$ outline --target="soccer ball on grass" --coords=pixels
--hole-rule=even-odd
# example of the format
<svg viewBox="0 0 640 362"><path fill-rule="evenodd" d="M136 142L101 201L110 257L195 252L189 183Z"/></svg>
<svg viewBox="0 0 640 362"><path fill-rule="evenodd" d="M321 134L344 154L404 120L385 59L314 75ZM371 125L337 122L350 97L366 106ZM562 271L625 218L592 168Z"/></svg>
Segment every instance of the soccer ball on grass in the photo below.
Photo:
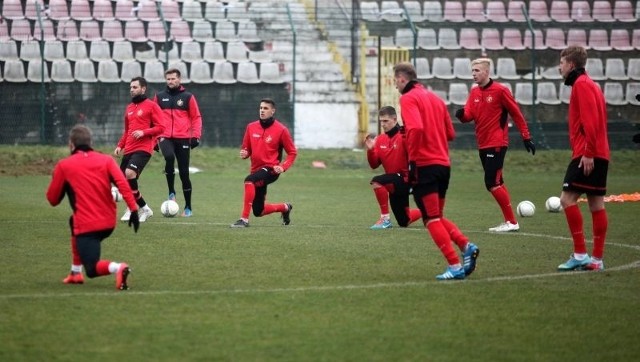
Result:
<svg viewBox="0 0 640 362"><path fill-rule="evenodd" d="M521 202L517 205L516 211L519 217L530 217L534 215L535 213L535 205L530 201L526 200Z"/></svg>
<svg viewBox="0 0 640 362"><path fill-rule="evenodd" d="M560 212L562 209L560 198L556 196L552 196L547 199L545 203L545 207L547 211L555 213Z"/></svg>
<svg viewBox="0 0 640 362"><path fill-rule="evenodd" d="M167 200L162 203L160 208L161 212L164 217L173 217L177 215L179 211L179 206L177 202L172 200Z"/></svg>
<svg viewBox="0 0 640 362"><path fill-rule="evenodd" d="M122 194L121 194L116 186L112 186L111 191L112 196L114 201L117 202L123 201L121 200L123 199Z"/></svg>

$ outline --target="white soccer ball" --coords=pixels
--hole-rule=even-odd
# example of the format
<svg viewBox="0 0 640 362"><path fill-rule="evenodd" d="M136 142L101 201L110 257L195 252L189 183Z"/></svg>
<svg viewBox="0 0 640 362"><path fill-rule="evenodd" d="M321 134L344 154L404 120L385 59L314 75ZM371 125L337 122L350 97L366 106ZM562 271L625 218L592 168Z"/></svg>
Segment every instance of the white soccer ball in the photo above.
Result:
<svg viewBox="0 0 640 362"><path fill-rule="evenodd" d="M545 207L547 211L555 213L560 212L562 209L560 198L556 196L552 196L547 199L545 203Z"/></svg>
<svg viewBox="0 0 640 362"><path fill-rule="evenodd" d="M535 205L530 201L526 200L521 202L517 205L516 211L517 213L520 217L530 217L534 215L535 213Z"/></svg>
<svg viewBox="0 0 640 362"><path fill-rule="evenodd" d="M112 186L111 191L112 196L114 201L117 202L123 201L121 200L123 199L122 194L121 194L116 186Z"/></svg>
<svg viewBox="0 0 640 362"><path fill-rule="evenodd" d="M172 200L167 200L162 203L160 208L161 212L164 217L173 217L177 215L179 211L179 206L177 202Z"/></svg>

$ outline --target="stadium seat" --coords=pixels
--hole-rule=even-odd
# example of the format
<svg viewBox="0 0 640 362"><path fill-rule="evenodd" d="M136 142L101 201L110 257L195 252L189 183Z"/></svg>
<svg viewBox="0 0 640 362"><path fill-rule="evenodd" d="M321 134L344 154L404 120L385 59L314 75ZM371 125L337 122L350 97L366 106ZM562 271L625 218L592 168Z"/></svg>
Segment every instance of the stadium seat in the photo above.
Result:
<svg viewBox="0 0 640 362"><path fill-rule="evenodd" d="M134 10L133 1L127 0L117 0L115 7L115 19L122 21L128 21L137 20L137 16Z"/></svg>
<svg viewBox="0 0 640 362"><path fill-rule="evenodd" d="M430 92L431 91L439 97L445 104L445 105L449 106L451 103L448 99L447 97L448 93L448 89L447 91L438 89L433 89L429 88Z"/></svg>
<svg viewBox="0 0 640 362"><path fill-rule="evenodd" d="M568 30L567 37L567 46L572 45L576 45L584 47L588 49L588 45L586 31L585 29L578 29L572 28Z"/></svg>
<svg viewBox="0 0 640 362"><path fill-rule="evenodd" d="M483 28L481 36L481 44L483 49L490 50L502 50L506 48L502 44L500 37L500 33L498 29L492 28Z"/></svg>
<svg viewBox="0 0 640 362"><path fill-rule="evenodd" d="M93 83L97 82L95 71L94 64L91 60L82 60L75 63L74 76L75 80L80 82L87 83Z"/></svg>
<svg viewBox="0 0 640 362"><path fill-rule="evenodd" d="M636 106L640 106L640 101L636 100L636 95L640 94L640 83L633 82L629 82L626 86L626 99L628 103ZM5 74L5 80L6 78L6 72Z"/></svg>
<svg viewBox="0 0 640 362"><path fill-rule="evenodd" d="M227 43L226 53L226 59L230 62L234 63L238 63L247 61L247 50L246 46L243 42L239 41L234 41Z"/></svg>
<svg viewBox="0 0 640 362"><path fill-rule="evenodd" d="M258 74L256 64L251 62L246 61L238 63L237 74L237 81L242 83L249 84L255 84L260 83L260 79L258 78Z"/></svg>
<svg viewBox="0 0 640 362"><path fill-rule="evenodd" d="M108 20L110 21L105 21L103 25L102 36L103 39L110 42L125 41L124 34L122 28L121 22L117 20Z"/></svg>
<svg viewBox="0 0 640 362"><path fill-rule="evenodd" d="M130 82L134 78L143 75L140 63L134 60L130 60L122 63L121 75L120 79L124 82Z"/></svg>
<svg viewBox="0 0 640 362"><path fill-rule="evenodd" d="M279 65L276 63L263 63L260 67L260 78L261 82L265 83L274 84L279 84L284 82L280 74Z"/></svg>
<svg viewBox="0 0 640 362"><path fill-rule="evenodd" d="M86 21L81 21L80 24L79 36L81 40L88 41L88 42L97 41L102 39L98 22L94 20L88 20Z"/></svg>
<svg viewBox="0 0 640 362"><path fill-rule="evenodd" d="M603 91L605 99L608 105L620 106L628 104L628 101L625 99L623 85L618 82L605 82L604 87L604 91Z"/></svg>
<svg viewBox="0 0 640 362"><path fill-rule="evenodd" d="M41 56L39 42L33 41L23 42L20 44L19 55L20 59L27 61L41 59Z"/></svg>
<svg viewBox="0 0 640 362"><path fill-rule="evenodd" d="M175 21L171 23L170 29L170 33L175 41L180 43L181 42L185 42L193 40L191 36L189 25L186 21Z"/></svg>
<svg viewBox="0 0 640 362"><path fill-rule="evenodd" d="M207 21L211 22L226 21L225 5L223 3L216 1L207 1L205 7L204 13L204 17Z"/></svg>
<svg viewBox="0 0 640 362"><path fill-rule="evenodd" d="M417 78L421 80L431 79L434 77L431 73L429 63L427 58L421 57L415 59L415 65L417 76Z"/></svg>
<svg viewBox="0 0 640 362"><path fill-rule="evenodd" d="M220 21L215 24L215 39L223 42L227 42L232 41L237 39L236 29L236 25L232 22L228 21Z"/></svg>
<svg viewBox="0 0 640 362"><path fill-rule="evenodd" d="M17 83L22 83L28 81L25 75L25 71L23 63L21 60L13 59L15 60L7 60L4 65L4 80L8 82Z"/></svg>
<svg viewBox="0 0 640 362"><path fill-rule="evenodd" d="M548 45L545 44L543 40L543 35L542 30L536 28L535 33L535 49L538 50L543 50L548 48ZM528 49L532 49L533 44L532 39L532 35L530 30L525 30L524 33L524 39L523 43L526 48ZM563 39L564 37L564 32L563 34Z"/></svg>
<svg viewBox="0 0 640 362"><path fill-rule="evenodd" d="M172 40L171 36L167 30L165 32L164 23L160 21L155 22L150 22L147 26L147 39L152 42L157 43L164 43Z"/></svg>
<svg viewBox="0 0 640 362"><path fill-rule="evenodd" d="M203 60L200 43L198 42L183 42L181 48L180 57L184 62L189 63Z"/></svg>
<svg viewBox="0 0 640 362"><path fill-rule="evenodd" d="M198 20L193 23L192 37L194 41L202 42L213 41L214 37L211 22L204 20Z"/></svg>
<svg viewBox="0 0 640 362"><path fill-rule="evenodd" d="M27 19L17 19L12 21L12 24L10 32L10 39L15 41L20 42L28 41L33 39L32 34L31 25Z"/></svg>
<svg viewBox="0 0 640 362"><path fill-rule="evenodd" d="M543 70L540 74L543 79L552 80L558 80L563 79L558 66L552 66Z"/></svg>
<svg viewBox="0 0 640 362"><path fill-rule="evenodd" d="M203 60L210 63L213 63L225 61L224 53L222 43L215 41L204 42L203 56Z"/></svg>
<svg viewBox="0 0 640 362"><path fill-rule="evenodd" d="M448 99L451 104L462 106L466 104L467 99L469 95L469 91L467 85L464 83L451 83L449 86Z"/></svg>
<svg viewBox="0 0 640 362"><path fill-rule="evenodd" d="M57 28L57 39L64 42L80 40L76 23L76 21L72 20L67 20L65 21L59 21Z"/></svg>
<svg viewBox="0 0 640 362"><path fill-rule="evenodd" d="M633 7L631 1L621 1L619 0L614 2L613 16L615 20L622 22L634 22L638 20L634 14Z"/></svg>
<svg viewBox="0 0 640 362"><path fill-rule="evenodd" d="M103 60L111 59L110 47L108 42L104 40L99 40L91 42L89 54L89 59L97 62Z"/></svg>
<svg viewBox="0 0 640 362"><path fill-rule="evenodd" d="M234 76L233 66L230 62L224 62L215 63L214 68L213 75L213 79L215 83L222 84L233 84L237 82ZM272 64L270 63L265 63L262 67L263 70L265 65Z"/></svg>
<svg viewBox="0 0 640 362"><path fill-rule="evenodd" d="M159 61L152 61L145 63L144 70L144 78L150 83L165 83L164 72L164 68L163 64Z"/></svg>
<svg viewBox="0 0 640 362"><path fill-rule="evenodd" d="M441 49L450 50L456 50L461 49L459 42L458 42L456 30L449 28L440 28L438 34L438 44Z"/></svg>
<svg viewBox="0 0 640 362"><path fill-rule="evenodd" d="M37 7L38 5L41 10L41 14L40 14L44 19L47 15L45 10L44 1L42 0L31 0L25 2L24 13L25 18L26 18L30 20L38 20Z"/></svg>
<svg viewBox="0 0 640 362"><path fill-rule="evenodd" d="M412 30L409 28L397 28L395 34L395 46L399 47L408 48L413 48L414 40L414 36ZM416 36L417 37L417 33Z"/></svg>
<svg viewBox="0 0 640 362"><path fill-rule="evenodd" d="M601 1L593 1L592 17L594 21L601 22L611 22L615 21L612 14L612 9L610 1L605 1L599 0Z"/></svg>
<svg viewBox="0 0 640 362"><path fill-rule="evenodd" d="M559 85L559 98L562 103L567 104L569 103L571 92L571 87L567 86L562 83L562 84Z"/></svg>
<svg viewBox="0 0 640 362"><path fill-rule="evenodd" d="M12 40L6 40L4 41L0 41L0 61L15 60L19 59L17 43Z"/></svg>
<svg viewBox="0 0 640 362"><path fill-rule="evenodd" d="M478 31L474 28L462 28L460 31L460 44L461 48L471 50L477 50L482 48L479 42Z"/></svg>
<svg viewBox="0 0 640 362"><path fill-rule="evenodd" d="M473 79L471 72L471 60L468 58L454 58L453 65L453 71L455 78L460 79L469 80Z"/></svg>
<svg viewBox="0 0 640 362"><path fill-rule="evenodd" d="M578 1L574 0L571 4L571 20L578 22L590 22L594 21L594 20L591 14L591 10L589 2L585 1Z"/></svg>
<svg viewBox="0 0 640 362"><path fill-rule="evenodd" d="M198 84L210 84L214 82L212 77L209 63L202 61L198 61L191 64L191 70L190 77L192 82Z"/></svg>
<svg viewBox="0 0 640 362"><path fill-rule="evenodd" d="M561 101L559 100L556 88L556 83L552 82L539 82L537 85L537 100L539 103L551 105L560 105Z"/></svg>
<svg viewBox="0 0 640 362"><path fill-rule="evenodd" d="M547 28L546 31L546 40L545 45L552 49L558 50L562 50L566 48L567 44L565 40L565 34L563 30L559 28Z"/></svg>
<svg viewBox="0 0 640 362"><path fill-rule="evenodd" d="M135 60L140 61L138 62L144 63L155 60L157 60L155 44L153 43L147 43L148 47L148 49L144 50L135 50L134 53Z"/></svg>
<svg viewBox="0 0 640 362"><path fill-rule="evenodd" d="M526 8L524 1L508 1L507 16L508 19L513 22L525 22L526 20L522 11L523 6Z"/></svg>
<svg viewBox="0 0 640 362"><path fill-rule="evenodd" d="M185 0L182 5L182 19L189 22L193 22L197 20L203 20L203 17L201 5L198 1L192 0Z"/></svg>
<svg viewBox="0 0 640 362"><path fill-rule="evenodd" d="M81 40L76 40L78 41L73 41L67 42L66 55L66 59L73 61L76 61L84 59L88 59L87 48L85 42Z"/></svg>
<svg viewBox="0 0 640 362"><path fill-rule="evenodd" d="M93 20L93 17L91 13L89 1L87 0L72 0L70 5L70 9L69 14L70 14L70 18L78 22L83 21ZM53 78L53 70L52 72L52 80Z"/></svg>
<svg viewBox="0 0 640 362"><path fill-rule="evenodd" d="M381 17L379 7L377 1L362 1L360 4L360 8L362 19L366 21L374 22L381 21ZM255 3L252 3L252 9L255 5Z"/></svg>
<svg viewBox="0 0 640 362"><path fill-rule="evenodd" d="M182 19L180 14L179 5L177 1L171 0L161 0L161 7L163 14L165 20L170 22Z"/></svg>
<svg viewBox="0 0 640 362"><path fill-rule="evenodd" d="M49 82L51 81L46 63L43 68L41 60L32 60L28 62L27 73L27 80L31 82L39 83L43 81L45 82Z"/></svg>
<svg viewBox="0 0 640 362"><path fill-rule="evenodd" d="M181 83L186 84L190 83L191 81L190 76L189 78L188 68L186 64L186 63L179 59L178 59L176 60L175 60L169 64L169 68L175 68L179 70L181 74ZM166 82L163 79L163 81L162 83ZM163 78L164 79L164 75L163 74Z"/></svg>
<svg viewBox="0 0 640 362"><path fill-rule="evenodd" d="M486 16L488 21L492 22L501 23L508 22L509 20L507 17L505 6L503 1L488 1L486 7Z"/></svg>
<svg viewBox="0 0 640 362"><path fill-rule="evenodd" d="M444 5L443 16L443 20L450 22L465 22L466 20L463 13L463 7L462 2L458 1L445 1Z"/></svg>
<svg viewBox="0 0 640 362"><path fill-rule="evenodd" d="M547 22L551 21L548 10L547 3L546 1L529 1L529 15L532 20L539 22Z"/></svg>
<svg viewBox="0 0 640 362"><path fill-rule="evenodd" d="M432 72L435 78L440 79L446 79L450 80L455 78L451 62L449 58L439 57L434 57L432 61Z"/></svg>
<svg viewBox="0 0 640 362"><path fill-rule="evenodd" d="M98 21L103 22L113 20L115 20L113 9L110 0L93 0L93 18Z"/></svg>
<svg viewBox="0 0 640 362"><path fill-rule="evenodd" d="M118 83L121 81L120 77L118 73L118 67L116 63L112 60L103 60L98 63L98 67L97 78L99 82L106 83Z"/></svg>
<svg viewBox="0 0 640 362"><path fill-rule="evenodd" d="M416 23L420 23L426 20L426 18L423 14L421 5L419 1L411 1L405 0L407 1L403 1L404 8L405 8L412 22Z"/></svg>
<svg viewBox="0 0 640 362"><path fill-rule="evenodd" d="M404 10L399 6L398 2L394 0L388 1L382 0L380 6L380 12L382 20L389 22L400 22L404 21Z"/></svg>
<svg viewBox="0 0 640 362"><path fill-rule="evenodd" d="M423 1L423 14L426 20L430 22L440 22L444 21L443 14L442 6L440 1Z"/></svg>
<svg viewBox="0 0 640 362"><path fill-rule="evenodd" d="M634 29L632 33L632 37L631 44L635 49L640 50L640 29Z"/></svg>
<svg viewBox="0 0 640 362"><path fill-rule="evenodd" d="M70 19L68 6L66 0L49 0L48 5L48 15L49 19L56 21L62 21Z"/></svg>
<svg viewBox="0 0 640 362"><path fill-rule="evenodd" d="M510 50L524 50L525 48L523 41L522 34L519 29L512 28L508 28L503 30L503 47Z"/></svg>
<svg viewBox="0 0 640 362"><path fill-rule="evenodd" d="M609 42L607 30L603 29L591 29L589 32L588 48L599 51L608 51L613 50Z"/></svg>
<svg viewBox="0 0 640 362"><path fill-rule="evenodd" d="M137 7L137 15L138 19L144 22L148 22L159 21L160 19L157 6L156 1L152 0L139 0Z"/></svg>
<svg viewBox="0 0 640 362"><path fill-rule="evenodd" d="M1 23L0 21L0 41L6 41L11 40L11 37L10 37L6 21L2 21Z"/></svg>
<svg viewBox="0 0 640 362"><path fill-rule="evenodd" d="M169 45L168 51L164 49L164 46L159 48L158 50L158 54L157 58L163 62L167 62L167 58L170 61L174 61L179 59L178 46L172 43L167 44Z"/></svg>
<svg viewBox="0 0 640 362"><path fill-rule="evenodd" d="M257 28L256 24L252 21L247 21L238 23L238 31L237 35L239 39L247 43L255 43L263 41L258 35Z"/></svg>
<svg viewBox="0 0 640 362"><path fill-rule="evenodd" d="M605 80L606 78L604 74L604 69L602 59L598 58L588 58L585 67L588 75L594 80Z"/></svg>
<svg viewBox="0 0 640 362"><path fill-rule="evenodd" d="M227 11L227 15L226 13L227 20L238 23L245 22L250 20L250 16L243 1L239 1L235 2L231 1L226 3ZM206 2L209 3L209 1Z"/></svg>
<svg viewBox="0 0 640 362"><path fill-rule="evenodd" d="M628 60L627 75L630 79L635 80L640 80L640 58L632 58Z"/></svg>
<svg viewBox="0 0 640 362"><path fill-rule="evenodd" d="M635 48L631 45L631 41L630 39L628 30L624 29L611 29L611 38L610 43L611 47L615 50L624 51L630 51Z"/></svg>
<svg viewBox="0 0 640 362"><path fill-rule="evenodd" d="M11 20L24 19L24 11L22 7L22 4L20 0L5 0L2 4L1 13L3 18Z"/></svg>
<svg viewBox="0 0 640 362"><path fill-rule="evenodd" d="M52 62L51 76L51 80L54 82L65 83L69 83L74 82L74 79L70 62L66 59L57 60Z"/></svg>
<svg viewBox="0 0 640 362"><path fill-rule="evenodd" d="M515 60L512 58L498 58L496 66L496 76L502 79L513 80L517 80L521 79L521 76L517 74Z"/></svg>
<svg viewBox="0 0 640 362"><path fill-rule="evenodd" d="M125 29L124 34L125 40L136 43L139 43L148 41L145 30L143 22L139 20L131 20L125 22L124 29Z"/></svg>
<svg viewBox="0 0 640 362"><path fill-rule="evenodd" d="M272 53L269 51L265 50L251 51L250 49L248 59L253 62L256 63L265 63L272 62L273 60Z"/></svg>
<svg viewBox="0 0 640 362"><path fill-rule="evenodd" d="M42 31L38 22L36 21L34 25L33 38L37 40L44 40L45 42L52 41L56 40L56 38L54 30L54 26L52 21L48 19L42 19Z"/></svg>
<svg viewBox="0 0 640 362"><path fill-rule="evenodd" d="M526 82L527 83L519 82L515 84L515 92L514 96L516 101L521 105L534 105L533 98L533 90L532 83Z"/></svg>
<svg viewBox="0 0 640 362"><path fill-rule="evenodd" d="M437 36L435 30L431 28L418 28L418 44L417 44L420 49L431 50L436 50L440 48L437 41Z"/></svg>
<svg viewBox="0 0 640 362"><path fill-rule="evenodd" d="M113 61L122 62L129 60L134 60L133 48L131 42L127 41L118 41L113 44L112 57Z"/></svg>
<svg viewBox="0 0 640 362"><path fill-rule="evenodd" d="M482 1L466 1L465 7L465 11L464 16L466 20L474 23L478 23L487 22L487 18L484 9L484 5Z"/></svg>
<svg viewBox="0 0 640 362"><path fill-rule="evenodd" d="M45 42L44 47L44 60L51 61L61 59L65 59L65 56L63 44L61 41L56 40L54 41L49 41Z"/></svg>

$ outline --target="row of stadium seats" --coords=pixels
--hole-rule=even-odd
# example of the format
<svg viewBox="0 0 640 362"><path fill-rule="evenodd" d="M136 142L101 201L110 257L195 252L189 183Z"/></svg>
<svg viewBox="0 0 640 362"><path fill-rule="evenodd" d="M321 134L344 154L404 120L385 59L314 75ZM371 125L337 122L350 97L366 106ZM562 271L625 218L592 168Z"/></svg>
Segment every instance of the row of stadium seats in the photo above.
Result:
<svg viewBox="0 0 640 362"><path fill-rule="evenodd" d="M417 46L422 49L431 50L443 49L448 50L466 49L473 50L485 49L490 50L523 50L532 48L532 36L530 31L523 31L513 28L501 30L494 28L483 28L480 33L476 28L462 28L459 32L452 28L439 28L437 34L434 28L417 28ZM559 50L563 49L568 45L580 45L586 48L601 51L616 50L623 51L640 50L640 29L635 29L631 32L625 29L613 29L609 32L605 29L592 29L587 32L585 29L572 29L564 30L560 28L546 28L543 36L542 30L536 30L536 50L552 49ZM383 46L413 47L414 36L412 30L408 28L397 28L395 38L383 37L382 42Z"/></svg>
<svg viewBox="0 0 640 362"><path fill-rule="evenodd" d="M450 22L457 23L468 22L475 23L494 22L498 23L513 22L526 22L521 9L525 5L525 1L509 1L506 9L503 1L488 1L485 9L484 1L444 1L444 9L441 1L404 1L402 3L413 22ZM640 18L640 7L636 6L635 13L632 1L616 0L612 8L610 1L576 1L552 0L549 8L546 1L528 1L528 13L531 19L538 22L557 22L561 23L598 21L599 22L634 22ZM363 19L369 21L380 21L399 22L404 21L404 11L399 2L393 1L363 1L360 6Z"/></svg>
<svg viewBox="0 0 640 362"><path fill-rule="evenodd" d="M145 25L141 20L122 21L118 20L108 20L102 23L92 20L65 20L54 24L50 19L45 19L40 27L39 23L25 19L16 19L11 22L11 26L7 27L7 22L0 22L0 40L12 39L18 41L27 41L32 39L49 41L54 40L68 41L79 40L93 41L99 39L110 41L118 41L127 40L133 42L144 42L148 41L163 42L168 39L170 41L182 42L194 40L203 42L213 40L230 41L239 39L246 42L260 42L255 22L249 21L237 24L226 20L212 23L206 20L197 21L190 26L185 20L176 20L168 24L168 33L161 21L151 22Z"/></svg>
<svg viewBox="0 0 640 362"><path fill-rule="evenodd" d="M427 58L416 58L416 70L419 79L424 80L435 78L447 80L456 79L462 79L471 80L471 59L467 58L454 58L452 63L450 58L440 57L433 57L431 68ZM586 70L594 80L640 80L640 58L632 58L628 60L628 65L625 69L625 61L621 58L610 58L606 60L605 67L601 58L588 58L586 66ZM491 70L492 78L512 80L531 79L531 74L525 75L518 74L514 58L498 58L495 66ZM562 78L560 73L558 67L550 67L540 72L535 78L542 79L556 80Z"/></svg>
<svg viewBox="0 0 640 362"><path fill-rule="evenodd" d="M622 83L616 82L606 82L604 85L604 95L608 105L613 105L622 106L630 104L636 106L640 106L640 102L635 98L637 94L640 94L640 82L631 82L626 84L626 90ZM536 100L536 104L557 105L569 103L571 88L560 83L554 82L537 82ZM465 105L469 94L469 86L465 83L450 83L448 91L434 90L446 103L461 106ZM510 83L504 82L503 84L511 90L517 102L521 105L533 105L533 85L529 82L516 82L514 92Z"/></svg>
<svg viewBox="0 0 640 362"><path fill-rule="evenodd" d="M49 65L45 64L44 71L45 82L53 81L62 83L78 81L91 83L98 82L112 83L119 82L128 82L134 77L142 75L150 83L164 83L164 64L156 60L144 63L133 60L124 62L119 66L114 60L104 60L96 63L90 60L81 60L73 63L63 59L54 61ZM237 82L248 84L257 84L261 83L278 84L283 83L279 63L268 63L258 64L250 62L239 63L235 66L229 62L222 62L213 64L202 61L194 62L189 65L180 61L175 61L168 66L180 69L182 76L182 83L192 83L207 84L211 83L226 84L233 84ZM34 82L40 82L42 78L42 64L40 60L33 60L26 63L20 60L8 60L4 64L3 80L9 82L20 83L29 81Z"/></svg>
<svg viewBox="0 0 640 362"><path fill-rule="evenodd" d="M167 56L161 48L156 49L154 43L146 44L144 50L136 49L134 53L133 43L126 41L118 41L110 45L107 41L97 40L89 43L82 41L70 41L65 44L59 41L49 41L44 44L43 53L45 60L50 61L64 59L75 61L89 59L96 61L105 60L113 60L121 62L135 59L141 61L164 60ZM266 50L256 51L250 51L243 42L237 41L224 44L220 42L212 41L207 43L191 42L185 42L171 48L168 55L170 60L180 59L187 62L205 61L211 63L226 61L237 63L243 62L248 60L257 63L272 62L272 53ZM39 42L24 42L18 43L10 39L9 41L0 41L0 61L20 59L27 61L41 59Z"/></svg>
<svg viewBox="0 0 640 362"><path fill-rule="evenodd" d="M71 19L81 21L94 19L100 21L119 20L123 21L138 20L146 22L153 22L161 19L155 0L141 0L136 2L129 0L119 0L115 1L105 0L49 0L46 9L43 0L28 0L23 8L21 0L4 0L2 6L2 13L4 18L15 20L20 19L29 19L33 20L37 19L36 3L39 3L43 11L40 16L56 21L63 21ZM247 7L247 3L235 1L220 2L216 1L207 1L202 3L197 1L185 1L180 5L178 1L170 0L160 0L159 3L164 19L168 21L175 21L183 19L188 21L192 21L205 19L214 22L227 19L236 22L241 22L249 20L251 15Z"/></svg>

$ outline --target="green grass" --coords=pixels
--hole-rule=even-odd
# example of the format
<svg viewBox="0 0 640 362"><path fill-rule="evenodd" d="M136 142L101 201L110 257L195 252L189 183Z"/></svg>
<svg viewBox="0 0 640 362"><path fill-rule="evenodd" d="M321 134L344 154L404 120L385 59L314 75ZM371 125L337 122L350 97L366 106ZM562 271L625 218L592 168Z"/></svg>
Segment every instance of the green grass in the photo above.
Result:
<svg viewBox="0 0 640 362"><path fill-rule="evenodd" d="M579 361L584 360L623 361L636 359L640 352L637 341L640 322L640 241L637 237L640 203L607 203L609 225L605 273L555 273L556 266L566 260L572 249L564 216L544 211L545 198L559 193L569 151L542 151L534 157L520 151L509 152L505 176L514 204L527 198L537 205L536 216L520 220L522 232L499 236L485 231L500 222L499 209L484 187L476 151L452 152L454 165L446 212L481 249L478 270L463 282L436 282L434 276L445 269L445 261L421 225L380 231L368 230L379 214L368 182L378 171L369 170L363 153L346 150L301 151L296 165L269 189L268 201L291 201L294 206L291 225L283 228L277 215L251 219L251 228L239 230L227 227L240 216L243 180L249 165L237 157L237 149L196 149L191 163L204 171L191 176L194 184L194 217L189 219L153 217L135 234L122 223L103 245L103 258L129 262L133 270L129 292L116 292L112 276L93 279L80 286L61 284L70 264L68 218L70 211L67 200L58 208L49 207L44 196L53 163L68 152L64 149L44 147L0 147L0 184L4 199L0 220L0 361L55 360L128 361L446 361L465 360L494 361ZM640 178L637 169L640 153L627 151L614 153L607 189L612 194L639 192ZM167 194L160 157L155 156L140 179L141 191L155 211ZM587 236L591 237L591 219L583 203ZM327 170L312 169L312 160L326 161Z"/></svg>

